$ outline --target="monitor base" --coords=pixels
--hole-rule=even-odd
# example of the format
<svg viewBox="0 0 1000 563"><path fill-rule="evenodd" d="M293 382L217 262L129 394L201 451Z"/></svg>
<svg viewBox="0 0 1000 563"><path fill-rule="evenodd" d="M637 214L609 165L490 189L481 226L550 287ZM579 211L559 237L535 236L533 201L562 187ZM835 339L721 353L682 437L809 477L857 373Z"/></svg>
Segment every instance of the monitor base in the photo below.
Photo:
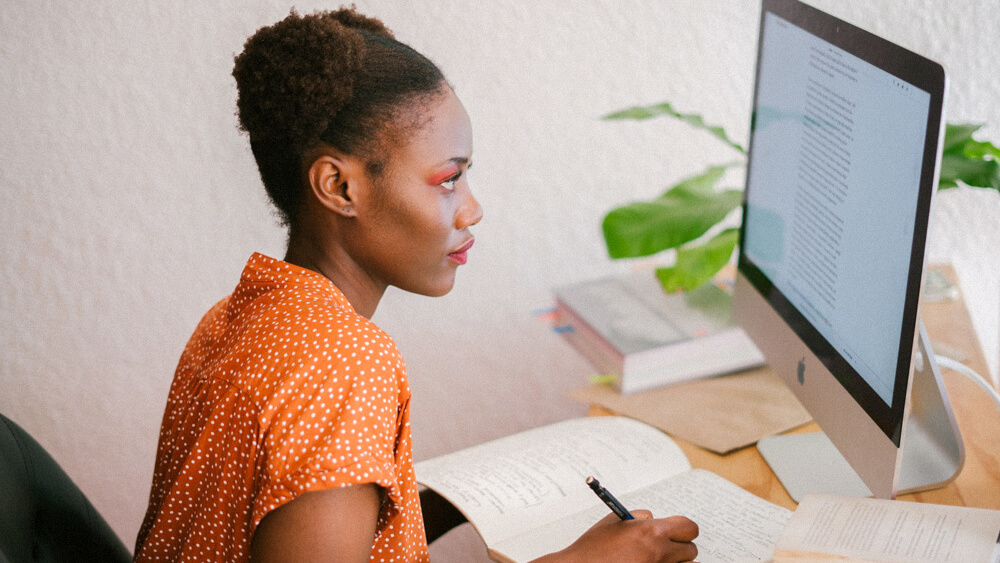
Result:
<svg viewBox="0 0 1000 563"><path fill-rule="evenodd" d="M956 478L964 464L965 455L963 442L922 320L919 324L918 350L913 374L910 410L904 429L899 476L893 489L901 494L927 490L943 486ZM816 432L773 436L759 440L757 448L796 503L807 493L823 493L857 497L872 496L871 492L824 433Z"/></svg>
<svg viewBox="0 0 1000 563"><path fill-rule="evenodd" d="M776 435L759 440L757 447L762 456L774 472L778 479L795 502L800 502L806 493L822 493L842 496L861 497L872 496L872 493L825 434L821 432L810 432L795 434Z"/></svg>

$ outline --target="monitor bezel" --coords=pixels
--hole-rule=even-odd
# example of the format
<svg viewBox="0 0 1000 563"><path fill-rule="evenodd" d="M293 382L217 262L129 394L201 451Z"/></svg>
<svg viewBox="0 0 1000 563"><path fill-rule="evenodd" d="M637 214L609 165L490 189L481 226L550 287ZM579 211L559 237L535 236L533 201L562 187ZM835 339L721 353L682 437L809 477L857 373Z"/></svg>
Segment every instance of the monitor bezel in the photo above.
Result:
<svg viewBox="0 0 1000 563"><path fill-rule="evenodd" d="M819 360L892 442L899 448L904 420L907 386L910 378L919 310L919 302L932 197L936 187L936 169L942 121L945 80L944 70L939 64L880 37L795 0L763 0L762 6L754 89L743 211L745 218L753 171L752 164L760 72L761 43L764 39L766 13L770 12L781 18L928 93L931 97L925 139L903 317L900 329L896 376L891 405L887 405L857 372L820 334L744 253L745 228L740 231L738 269Z"/></svg>

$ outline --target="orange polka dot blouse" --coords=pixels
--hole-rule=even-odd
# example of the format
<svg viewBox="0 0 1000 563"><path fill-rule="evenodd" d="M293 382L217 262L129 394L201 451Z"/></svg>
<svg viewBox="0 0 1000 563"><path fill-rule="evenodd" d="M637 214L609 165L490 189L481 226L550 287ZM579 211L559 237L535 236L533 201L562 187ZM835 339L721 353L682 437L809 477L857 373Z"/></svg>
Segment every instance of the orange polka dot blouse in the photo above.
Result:
<svg viewBox="0 0 1000 563"><path fill-rule="evenodd" d="M323 275L255 253L249 260L234 292L207 312L185 348L174 377L163 418L148 510L137 539L136 561L247 561L251 536L264 515L305 492L355 484L377 483L387 494L380 513L371 561L425 561L429 559L412 462L409 421L410 393L403 360L390 336L355 312L343 294Z"/></svg>

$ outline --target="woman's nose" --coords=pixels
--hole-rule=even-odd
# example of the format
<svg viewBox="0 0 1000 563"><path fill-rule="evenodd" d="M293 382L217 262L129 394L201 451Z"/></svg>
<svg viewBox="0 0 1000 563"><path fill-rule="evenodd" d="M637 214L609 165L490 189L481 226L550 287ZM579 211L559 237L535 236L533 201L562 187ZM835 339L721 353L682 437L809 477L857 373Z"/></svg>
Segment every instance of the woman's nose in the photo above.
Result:
<svg viewBox="0 0 1000 563"><path fill-rule="evenodd" d="M463 229L477 224L483 218L483 210L480 204L472 194L470 190L464 190L466 195L456 215L456 229Z"/></svg>

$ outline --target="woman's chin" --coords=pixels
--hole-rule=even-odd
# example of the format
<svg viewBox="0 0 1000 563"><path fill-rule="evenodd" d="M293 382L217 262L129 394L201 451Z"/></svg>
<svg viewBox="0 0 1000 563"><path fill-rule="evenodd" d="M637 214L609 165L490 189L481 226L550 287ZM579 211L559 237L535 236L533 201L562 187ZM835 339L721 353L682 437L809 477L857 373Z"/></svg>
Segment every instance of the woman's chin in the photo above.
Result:
<svg viewBox="0 0 1000 563"><path fill-rule="evenodd" d="M441 284L432 288L425 292L422 292L422 294L430 297L439 297L443 296L447 294L451 291L454 286L455 281L453 277L450 283L445 284Z"/></svg>
<svg viewBox="0 0 1000 563"><path fill-rule="evenodd" d="M455 285L455 275L453 271L450 275L444 276L439 279L416 284L397 285L398 288L408 292L431 297L440 297L449 293Z"/></svg>

